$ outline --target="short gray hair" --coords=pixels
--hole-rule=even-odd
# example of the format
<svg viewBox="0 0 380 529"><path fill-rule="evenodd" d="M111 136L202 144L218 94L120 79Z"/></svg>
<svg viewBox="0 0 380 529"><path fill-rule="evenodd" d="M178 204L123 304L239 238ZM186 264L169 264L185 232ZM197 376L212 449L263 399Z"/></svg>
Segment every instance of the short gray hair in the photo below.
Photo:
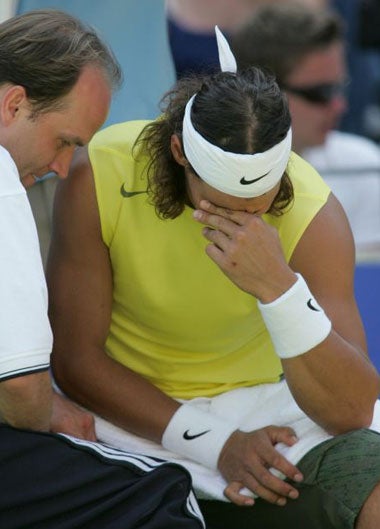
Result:
<svg viewBox="0 0 380 529"><path fill-rule="evenodd" d="M122 81L121 69L112 51L93 29L80 20L65 12L52 9L30 11L7 20L0 25L0 84L7 83L23 86L32 105L34 113L44 112L59 106L61 98L70 92L84 68L89 65L94 65L104 72L111 88L115 89L119 87Z"/></svg>

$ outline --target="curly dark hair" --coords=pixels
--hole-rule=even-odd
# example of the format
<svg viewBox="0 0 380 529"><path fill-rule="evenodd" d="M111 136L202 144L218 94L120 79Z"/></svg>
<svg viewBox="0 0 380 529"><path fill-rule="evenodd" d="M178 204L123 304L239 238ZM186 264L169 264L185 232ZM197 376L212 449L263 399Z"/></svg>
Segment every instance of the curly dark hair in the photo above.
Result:
<svg viewBox="0 0 380 529"><path fill-rule="evenodd" d="M162 116L145 127L137 139L135 146L141 148L141 152L147 153L149 158L148 169L148 193L158 215L162 218L173 219L181 214L187 202L186 182L184 168L175 161L171 151L171 137L174 133L182 140L182 125L185 107L189 99L196 93L192 108L192 123L196 130L211 143L231 152L245 154L252 154L266 151L286 137L291 121L286 98L280 90L272 74L254 67L235 74L226 72L200 77L188 77L180 80L175 87L164 96L161 102ZM293 188L286 171L281 180L280 189L271 206L269 213L279 216L293 200Z"/></svg>

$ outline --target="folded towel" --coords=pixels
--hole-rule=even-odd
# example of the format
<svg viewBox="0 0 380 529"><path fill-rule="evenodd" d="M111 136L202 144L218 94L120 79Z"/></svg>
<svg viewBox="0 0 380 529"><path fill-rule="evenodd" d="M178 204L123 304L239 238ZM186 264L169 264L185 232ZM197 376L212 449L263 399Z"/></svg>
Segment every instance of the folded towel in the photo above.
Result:
<svg viewBox="0 0 380 529"><path fill-rule="evenodd" d="M197 398L187 402L204 410L231 421L231 417L238 428L243 431L252 431L269 425L288 426L294 429L299 440L296 444L290 447L281 443L276 445L276 449L293 464L297 464L304 455L317 445L332 437L328 433L311 420L297 405L289 389L285 380L275 384L268 384L252 387L233 390L212 398ZM194 489L198 498L228 501L224 496L223 492L227 484L219 472L208 469L193 461L165 449L160 445L137 436L117 427L101 418L96 416L95 421L97 434L100 441L125 450L172 461L180 464L186 468L192 476ZM374 421L371 428L380 431L380 408L378 400L375 409Z"/></svg>

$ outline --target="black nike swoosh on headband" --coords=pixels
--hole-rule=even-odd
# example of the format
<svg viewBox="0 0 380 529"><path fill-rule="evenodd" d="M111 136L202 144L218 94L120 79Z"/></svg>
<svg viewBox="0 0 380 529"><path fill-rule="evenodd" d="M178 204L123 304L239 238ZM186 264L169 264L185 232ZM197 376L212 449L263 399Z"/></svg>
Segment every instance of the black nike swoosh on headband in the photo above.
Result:
<svg viewBox="0 0 380 529"><path fill-rule="evenodd" d="M262 176L252 180L246 180L245 177L242 177L240 181L241 184L244 185L248 185L256 182L260 180L266 176L267 176L268 173L267 173Z"/></svg>

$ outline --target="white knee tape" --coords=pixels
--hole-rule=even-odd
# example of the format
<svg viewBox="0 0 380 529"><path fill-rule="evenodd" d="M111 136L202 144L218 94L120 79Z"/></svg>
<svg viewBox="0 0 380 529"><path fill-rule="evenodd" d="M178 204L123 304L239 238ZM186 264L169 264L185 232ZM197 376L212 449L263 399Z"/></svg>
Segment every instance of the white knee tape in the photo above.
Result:
<svg viewBox="0 0 380 529"><path fill-rule="evenodd" d="M211 469L217 469L217 465L220 453L226 441L237 427L214 415L199 409L192 405L188 404L183 404L175 413L169 423L163 435L162 444L166 449L198 462Z"/></svg>
<svg viewBox="0 0 380 529"><path fill-rule="evenodd" d="M296 274L298 277L296 283L287 291L281 296L269 304L257 303L271 338L276 352L280 358L286 359L300 355L308 351L323 341L329 334L332 326L330 321L311 293L304 279L300 274Z"/></svg>

